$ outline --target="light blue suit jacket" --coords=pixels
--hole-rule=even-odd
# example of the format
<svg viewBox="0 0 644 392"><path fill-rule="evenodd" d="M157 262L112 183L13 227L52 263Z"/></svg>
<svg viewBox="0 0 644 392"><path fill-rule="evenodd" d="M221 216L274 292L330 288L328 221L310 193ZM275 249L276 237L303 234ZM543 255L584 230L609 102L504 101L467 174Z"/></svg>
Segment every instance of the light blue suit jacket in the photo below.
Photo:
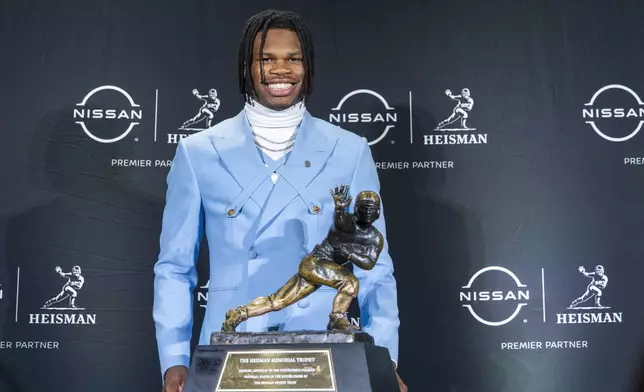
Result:
<svg viewBox="0 0 644 392"><path fill-rule="evenodd" d="M326 236L333 222L334 203L329 191L337 185L349 184L354 204L358 191L367 190L380 191L378 174L366 139L305 113L294 148L284 160L265 163L254 142L246 115L243 110L236 116L180 141L167 180L168 185L160 239L160 253L155 268L153 313L162 375L170 366L189 365L193 314L193 292L197 283L196 260L202 235L207 235L210 255L210 279L207 306L198 344L209 344L210 333L219 331L227 310L247 303L256 297L269 295L279 288L297 271L300 260ZM364 271L355 267L354 272L360 283L358 298L361 311L361 328L374 337L376 344L387 348L393 360L397 361L399 324L396 285L391 258L386 244L374 270ZM263 331L276 326L281 330L325 330L336 290L322 286L318 291L296 304L280 311L249 319L238 327L238 331ZM384 207L375 225L386 236ZM276 185L270 177L273 172L280 173Z"/></svg>

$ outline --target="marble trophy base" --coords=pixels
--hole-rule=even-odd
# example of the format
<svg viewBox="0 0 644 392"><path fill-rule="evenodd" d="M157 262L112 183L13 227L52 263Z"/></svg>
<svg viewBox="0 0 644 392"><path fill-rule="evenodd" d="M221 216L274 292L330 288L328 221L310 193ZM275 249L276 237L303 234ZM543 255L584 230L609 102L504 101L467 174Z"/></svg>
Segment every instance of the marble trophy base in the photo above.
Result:
<svg viewBox="0 0 644 392"><path fill-rule="evenodd" d="M193 355L183 392L224 392L279 391L378 392L399 392L398 384L388 350L375 344L371 336L363 332L329 331L302 331L298 332L230 333L218 332L211 334L210 345L197 346Z"/></svg>

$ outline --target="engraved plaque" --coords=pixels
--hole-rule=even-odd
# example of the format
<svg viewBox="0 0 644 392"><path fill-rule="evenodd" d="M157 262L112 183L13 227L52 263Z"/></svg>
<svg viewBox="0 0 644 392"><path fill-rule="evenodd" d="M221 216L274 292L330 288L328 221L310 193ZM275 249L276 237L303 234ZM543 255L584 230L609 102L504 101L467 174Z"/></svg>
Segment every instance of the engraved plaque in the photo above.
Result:
<svg viewBox="0 0 644 392"><path fill-rule="evenodd" d="M330 350L305 350L267 349L269 350L229 351L224 362L223 367L215 392L221 392L286 391L290 390L299 391L336 391L336 381L333 369Z"/></svg>

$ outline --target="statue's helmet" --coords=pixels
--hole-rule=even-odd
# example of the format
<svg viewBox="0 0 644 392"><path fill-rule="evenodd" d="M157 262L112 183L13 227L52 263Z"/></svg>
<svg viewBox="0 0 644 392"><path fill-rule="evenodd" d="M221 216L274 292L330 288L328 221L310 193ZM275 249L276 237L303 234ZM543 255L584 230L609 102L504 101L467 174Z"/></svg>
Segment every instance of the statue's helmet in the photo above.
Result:
<svg viewBox="0 0 644 392"><path fill-rule="evenodd" d="M356 201L356 204L368 203L372 203L378 206L379 208L380 204L380 199L379 195L375 192L371 191L363 191L358 194Z"/></svg>

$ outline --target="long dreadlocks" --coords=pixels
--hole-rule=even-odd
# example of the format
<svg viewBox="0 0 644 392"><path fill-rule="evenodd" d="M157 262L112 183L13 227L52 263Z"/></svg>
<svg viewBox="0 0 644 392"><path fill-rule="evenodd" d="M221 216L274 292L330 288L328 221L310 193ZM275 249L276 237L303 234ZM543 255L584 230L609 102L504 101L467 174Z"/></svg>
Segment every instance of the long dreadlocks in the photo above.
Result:
<svg viewBox="0 0 644 392"><path fill-rule="evenodd" d="M269 28L286 29L293 31L297 34L302 50L302 56L305 73L301 95L306 102L312 91L312 81L314 74L314 68L313 63L314 53L311 34L307 26L301 17L293 12L272 10L267 10L252 16L247 22L244 28L242 38L239 47L238 69L239 87L240 93L245 96L246 103L257 96L252 79L252 62L254 41L258 33L262 32L259 51L261 83L265 81L262 59L265 40Z"/></svg>

